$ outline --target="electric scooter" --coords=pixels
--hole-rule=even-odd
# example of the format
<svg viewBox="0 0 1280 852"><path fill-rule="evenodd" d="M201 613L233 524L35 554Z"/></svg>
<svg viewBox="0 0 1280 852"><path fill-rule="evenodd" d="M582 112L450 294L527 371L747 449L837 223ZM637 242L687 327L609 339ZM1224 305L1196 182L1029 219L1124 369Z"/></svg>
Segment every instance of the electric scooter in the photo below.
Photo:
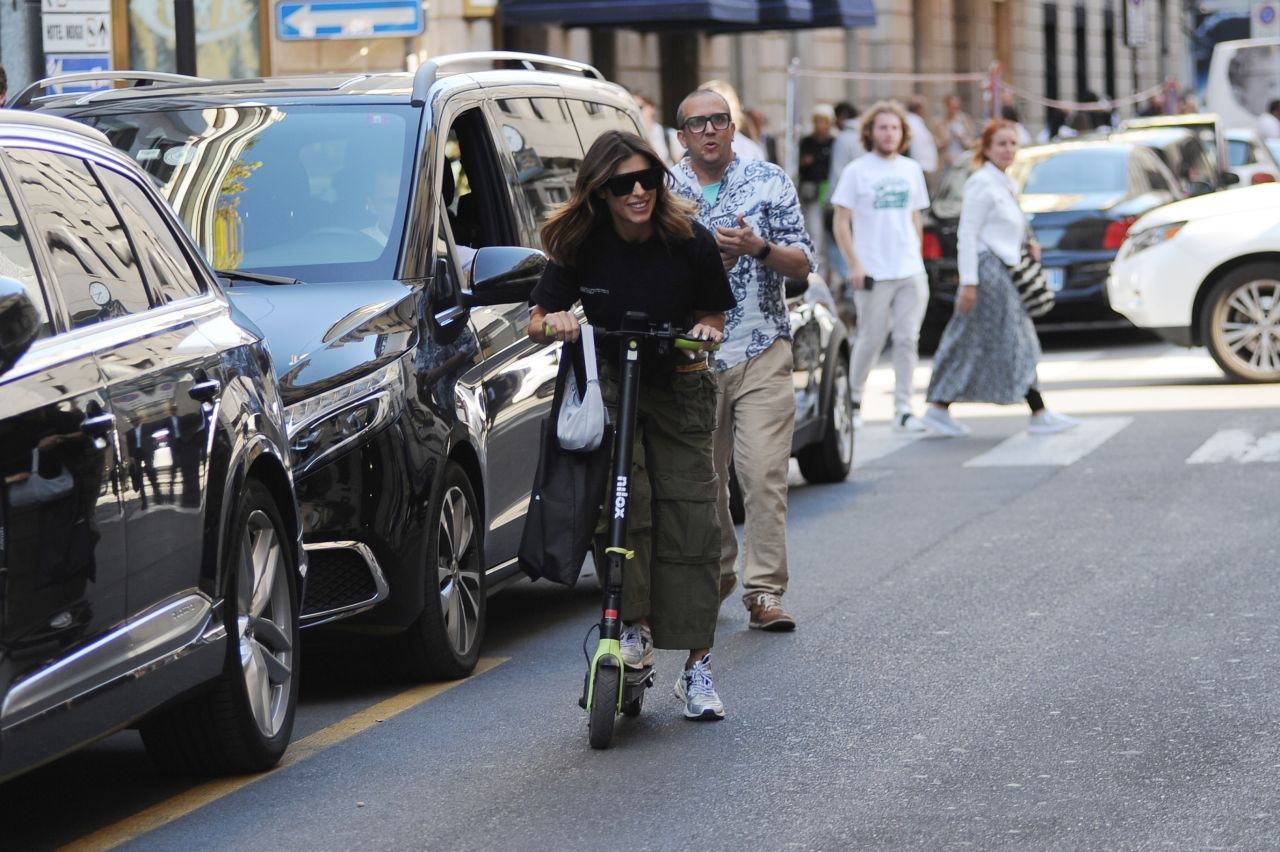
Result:
<svg viewBox="0 0 1280 852"><path fill-rule="evenodd" d="M655 682L654 668L628 669L623 665L620 646L623 561L634 557L634 552L627 547L627 518L631 492L632 448L635 432L643 343L650 342L649 350L661 356L669 354L673 348L693 352L717 349L718 345L684 335L669 324L654 324L643 313L627 312L619 331L596 330L597 335L619 339L621 371L614 454L612 460L610 498L605 505L610 517L606 558L602 576L603 602L597 647L590 660L579 705L589 712L589 742L592 748L605 749L611 745L617 713L632 717L640 715L645 691Z"/></svg>

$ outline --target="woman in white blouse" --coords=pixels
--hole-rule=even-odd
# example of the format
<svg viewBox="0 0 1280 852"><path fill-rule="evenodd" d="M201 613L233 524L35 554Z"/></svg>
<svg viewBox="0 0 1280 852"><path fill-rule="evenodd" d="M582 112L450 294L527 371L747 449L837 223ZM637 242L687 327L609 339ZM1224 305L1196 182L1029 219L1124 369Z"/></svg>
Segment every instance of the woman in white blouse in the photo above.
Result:
<svg viewBox="0 0 1280 852"><path fill-rule="evenodd" d="M1025 400L1032 411L1028 431L1041 434L1057 432L1077 426L1078 421L1047 409L1036 386L1036 368L1041 352L1038 336L1010 276L1010 268L1019 262L1024 242L1038 260L1039 251L1017 200L1017 186L1006 171L1013 162L1018 148L1016 126L1008 120L991 121L981 133L974 158L976 170L966 183L957 236L960 284L955 309L935 354L927 399L930 404L922 420L933 433L960 437L970 430L951 416L949 407L952 402L981 402L1010 404Z"/></svg>

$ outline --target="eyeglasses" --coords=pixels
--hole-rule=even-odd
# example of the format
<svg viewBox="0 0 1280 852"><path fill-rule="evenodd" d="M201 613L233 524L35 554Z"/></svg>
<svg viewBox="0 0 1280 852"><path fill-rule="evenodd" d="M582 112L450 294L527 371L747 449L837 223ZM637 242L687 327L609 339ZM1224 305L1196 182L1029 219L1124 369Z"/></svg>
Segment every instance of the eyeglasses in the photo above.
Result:
<svg viewBox="0 0 1280 852"><path fill-rule="evenodd" d="M664 181L666 174L666 169L655 166L647 169L616 175L607 179L605 185L613 196L621 198L632 193L634 186L639 183L643 191L651 191L657 189Z"/></svg>
<svg viewBox="0 0 1280 852"><path fill-rule="evenodd" d="M708 124L715 130L725 130L729 125L732 117L726 111L709 115L697 115L688 117L683 124L685 130L695 133L704 133Z"/></svg>

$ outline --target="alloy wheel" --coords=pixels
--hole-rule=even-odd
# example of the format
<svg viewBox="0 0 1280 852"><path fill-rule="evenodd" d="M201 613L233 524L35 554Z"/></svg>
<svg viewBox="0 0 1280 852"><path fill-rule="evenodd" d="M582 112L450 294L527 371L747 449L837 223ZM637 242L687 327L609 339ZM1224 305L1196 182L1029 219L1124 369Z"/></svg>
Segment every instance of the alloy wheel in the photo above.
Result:
<svg viewBox="0 0 1280 852"><path fill-rule="evenodd" d="M851 463L853 453L854 431L848 370L843 360L838 362L834 382L834 397L832 401L832 424L837 435L838 447L841 462L846 465Z"/></svg>
<svg viewBox="0 0 1280 852"><path fill-rule="evenodd" d="M254 509L247 520L240 544L241 554L236 586L237 634L240 661L249 705L258 728L265 737L273 737L279 732L287 716L294 658L291 630L293 606L283 545L268 514L261 509Z"/></svg>
<svg viewBox="0 0 1280 852"><path fill-rule="evenodd" d="M1280 379L1280 281L1269 279L1255 279L1243 283L1225 295L1214 307L1211 327L1215 346L1224 357L1238 366L1236 373L1251 377Z"/></svg>
<svg viewBox="0 0 1280 852"><path fill-rule="evenodd" d="M443 615L445 630L454 651L459 655L466 655L477 640L480 626L481 580L479 558L476 547L475 521L469 501L459 487L451 486L445 493L440 512L437 561L440 601L440 611Z"/></svg>

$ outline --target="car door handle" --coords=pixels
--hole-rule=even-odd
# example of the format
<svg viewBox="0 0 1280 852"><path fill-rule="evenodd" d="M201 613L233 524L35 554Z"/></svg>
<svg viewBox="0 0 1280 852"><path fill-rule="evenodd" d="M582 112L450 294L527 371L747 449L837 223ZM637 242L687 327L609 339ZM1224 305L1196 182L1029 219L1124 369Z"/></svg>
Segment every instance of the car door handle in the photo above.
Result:
<svg viewBox="0 0 1280 852"><path fill-rule="evenodd" d="M208 402L213 400L220 390L221 385L219 380L204 378L193 384L189 391L189 395L194 399L203 402Z"/></svg>
<svg viewBox="0 0 1280 852"><path fill-rule="evenodd" d="M81 422L81 427L82 431L88 434L96 436L101 436L108 432L114 424L115 420L114 414L107 412L87 417Z"/></svg>

